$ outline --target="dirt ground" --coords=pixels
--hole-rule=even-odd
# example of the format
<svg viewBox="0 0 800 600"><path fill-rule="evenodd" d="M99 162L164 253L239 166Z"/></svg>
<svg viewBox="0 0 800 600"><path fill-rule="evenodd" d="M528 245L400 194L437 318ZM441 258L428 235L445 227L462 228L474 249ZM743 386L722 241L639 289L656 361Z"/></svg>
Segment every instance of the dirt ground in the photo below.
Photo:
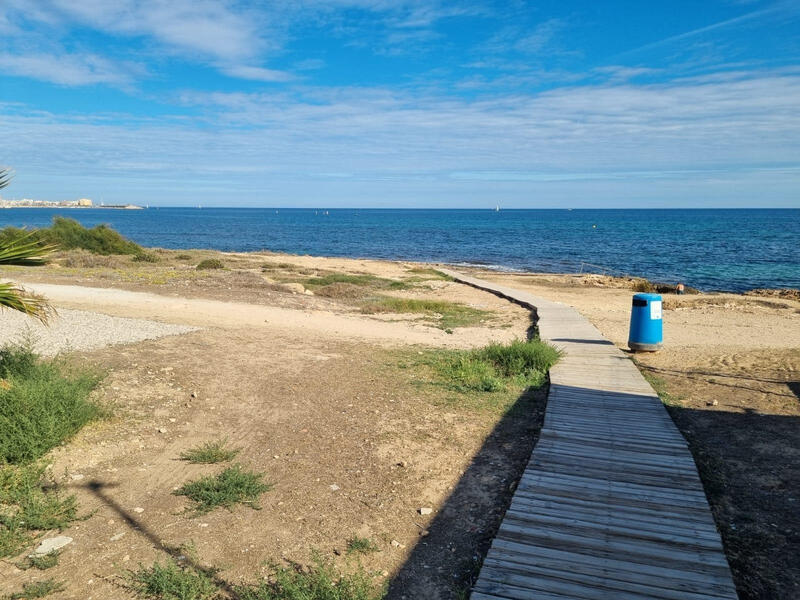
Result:
<svg viewBox="0 0 800 600"><path fill-rule="evenodd" d="M544 392L517 400L521 409L506 415L459 405L452 392L424 382L424 373L413 367L415 356L429 348L482 345L491 339L524 338L531 323L528 312L488 294L444 280L422 281L396 295L457 301L493 312L489 322L448 332L425 320L360 313L354 302L293 293L266 282L264 290L238 289L232 280L243 275L230 272L210 274L211 291L192 279L191 292L179 297L169 284L144 283L99 288L94 275L56 273L58 268L6 272L17 280L48 282L28 286L45 293L57 306L199 326L200 331L133 344L112 346L72 356L77 360L102 367L108 374L97 395L111 416L86 427L76 438L50 454L53 474L69 493L75 493L86 518L62 533L73 538L56 567L43 572L17 569L15 560L0 561L0 594L18 591L24 583L52 577L67 584L54 598L98 599L135 597L123 586L126 571L171 556L220 570L217 578L226 586L255 581L269 573L269 563L309 562L315 549L347 570L357 561L389 586L388 598L460 598L493 534L531 450L544 411ZM182 451L219 437L242 450L236 460L264 474L274 488L262 496L260 510L242 506L197 517L185 514L186 499L171 493L188 480L222 470L225 465L193 465L178 459ZM347 542L353 535L372 539L379 551L360 558L346 555ZM364 273L361 262L324 266ZM389 265L393 269L396 277L408 276L408 266Z"/></svg>
<svg viewBox="0 0 800 600"><path fill-rule="evenodd" d="M372 538L380 549L360 561L389 585L389 599L462 599L530 452L544 408L543 394L519 399L522 410L505 417L460 406L445 390L424 384L407 359L429 347L468 347L525 336L530 325L528 313L484 292L421 274L414 264L263 254L249 255L196 252L162 254L160 264L135 264L124 258L94 263L85 257L41 269L6 269L3 276L27 283L63 307L201 326L200 332L84 353L81 359L109 369L100 400L113 406L112 417L94 424L53 455L53 472L75 492L90 517L65 532L74 538L58 566L42 575L16 569L12 562L0 563L0 591L19 589L22 583L44 575L69 582L63 598L129 598L120 584L127 569L170 555L188 556L180 546L193 543L199 564L220 567L220 579L229 584L258 579L273 561L308 561L314 548L348 569L347 540L354 535ZM693 449L742 600L800 598L800 465L800 303L789 297L720 295L665 296L665 349L635 358L665 397L671 414ZM216 472L219 467L188 464L177 459L183 449L223 436L242 449L241 462L264 472L276 488L263 496L261 510L242 507L193 518L182 513L186 501L170 492L194 476ZM380 290L382 295L457 301L492 313L487 321L450 332L419 316L362 313L360 297L308 295L286 285L331 272L363 273L410 282L405 290ZM627 283L603 277L475 273L576 307L619 347L626 347L631 292ZM229 270L199 273L193 266L202 258L221 256ZM428 517L418 513L423 506L434 509Z"/></svg>
<svg viewBox="0 0 800 600"><path fill-rule="evenodd" d="M691 446L719 529L741 600L787 600L800 598L800 450L800 303L787 293L784 297L723 294L664 296L664 350L634 356L660 392L665 392L669 412ZM618 287L624 283L600 276L507 275L489 272L477 272L479 276L574 306L620 348L626 349L632 291Z"/></svg>

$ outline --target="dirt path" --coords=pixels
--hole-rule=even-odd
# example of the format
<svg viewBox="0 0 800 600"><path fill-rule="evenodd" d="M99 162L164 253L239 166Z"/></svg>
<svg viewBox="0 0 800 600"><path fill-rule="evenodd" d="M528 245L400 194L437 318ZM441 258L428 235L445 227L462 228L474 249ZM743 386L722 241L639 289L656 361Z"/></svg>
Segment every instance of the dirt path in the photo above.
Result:
<svg viewBox="0 0 800 600"><path fill-rule="evenodd" d="M525 326L500 329L484 328L458 328L451 333L432 327L410 321L390 322L372 318L310 309L302 310L257 304L165 296L151 293L116 289L37 283L26 283L25 288L45 296L57 306L101 312L106 314L197 326L210 326L228 328L264 328L271 331L292 332L312 337L329 337L345 340L362 340L396 346L418 344L442 347L467 347L483 345L491 341L506 341L525 335Z"/></svg>
<svg viewBox="0 0 800 600"><path fill-rule="evenodd" d="M97 397L110 408L110 416L85 428L74 440L51 453L52 472L78 500L87 520L76 522L63 533L74 540L64 551L57 566L45 572L19 570L12 561L0 562L0 594L18 591L24 583L51 577L66 583L66 591L56 597L82 600L135 597L123 586L127 570L171 556L186 556L185 545L192 545L199 564L221 568L219 577L228 584L255 581L268 573L267 564L286 561L309 562L315 549L347 568L358 558L346 555L347 540L356 535L373 540L379 551L359 559L381 582L395 580L390 598L456 599L501 516L503 503L533 444L532 432L541 411L531 398L520 400L527 408L510 417L462 406L444 388L422 384L408 360L421 345L468 346L523 335L530 323L527 311L514 309L509 327L456 329L453 335L418 323L380 321L370 317L75 286L38 284L27 286L47 295L57 306L202 327L192 333L76 354L80 362L99 365L109 373ZM183 513L187 501L171 492L190 479L219 472L225 465L192 465L178 459L183 450L220 437L241 450L237 461L263 474L275 487L263 496L260 511L244 506L196 517ZM462 293L490 307L502 305L500 300L451 283L451 295Z"/></svg>

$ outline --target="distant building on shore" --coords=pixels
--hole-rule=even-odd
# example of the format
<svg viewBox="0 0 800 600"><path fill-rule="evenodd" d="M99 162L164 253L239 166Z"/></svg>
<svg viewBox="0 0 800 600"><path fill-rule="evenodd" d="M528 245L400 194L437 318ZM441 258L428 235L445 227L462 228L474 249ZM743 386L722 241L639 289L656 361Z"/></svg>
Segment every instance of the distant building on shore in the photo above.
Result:
<svg viewBox="0 0 800 600"><path fill-rule="evenodd" d="M121 205L104 205L96 206L90 198L82 198L75 200L53 201L29 199L25 198L17 200L12 200L0 198L0 209L5 208L97 208L120 209L142 209L142 207L133 204Z"/></svg>

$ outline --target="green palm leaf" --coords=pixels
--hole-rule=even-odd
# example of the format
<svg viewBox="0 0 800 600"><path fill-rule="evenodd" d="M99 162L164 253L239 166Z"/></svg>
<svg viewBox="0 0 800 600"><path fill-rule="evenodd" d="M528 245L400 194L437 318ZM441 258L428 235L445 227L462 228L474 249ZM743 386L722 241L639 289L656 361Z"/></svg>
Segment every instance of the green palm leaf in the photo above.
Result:
<svg viewBox="0 0 800 600"><path fill-rule="evenodd" d="M40 265L45 263L47 258L56 247L53 245L42 245L35 235L34 231L8 244L0 244L0 264L27 265Z"/></svg>
<svg viewBox="0 0 800 600"><path fill-rule="evenodd" d="M30 293L25 290L10 283L0 283L0 307L13 309L38 319L43 323L47 323L48 319L55 313L54 309L48 304L46 299Z"/></svg>
<svg viewBox="0 0 800 600"><path fill-rule="evenodd" d="M11 179L13 175L13 171L8 168L0 168L0 189L4 188L9 184Z"/></svg>
<svg viewBox="0 0 800 600"><path fill-rule="evenodd" d="M37 237L32 232L9 243L0 244L0 264L29 265L41 265L45 263L48 256L56 247L52 245L42 245ZM10 283L0 283L0 307L13 309L38 319L45 324L51 315L55 312L44 298L28 292L22 288ZM0 189L6 187L10 182L14 172L8 168L0 168Z"/></svg>

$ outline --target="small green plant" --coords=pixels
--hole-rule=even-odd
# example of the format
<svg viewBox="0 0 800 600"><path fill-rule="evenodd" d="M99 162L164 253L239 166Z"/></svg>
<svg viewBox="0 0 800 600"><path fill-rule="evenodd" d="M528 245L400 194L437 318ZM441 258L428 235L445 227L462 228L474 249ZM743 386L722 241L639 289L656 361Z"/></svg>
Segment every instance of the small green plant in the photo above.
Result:
<svg viewBox="0 0 800 600"><path fill-rule="evenodd" d="M62 496L54 483L45 477L45 465L37 463L20 466L8 465L0 466L0 553L0 557L14 556L25 546L33 541L39 532L52 529L63 529L77 518L77 502L75 496Z"/></svg>
<svg viewBox="0 0 800 600"><path fill-rule="evenodd" d="M43 598L51 594L61 591L65 589L62 582L58 582L53 579L48 579L40 581L24 584L22 592L14 593L8 596L9 600L29 600Z"/></svg>
<svg viewBox="0 0 800 600"><path fill-rule="evenodd" d="M315 555L313 564L306 568L295 564L288 568L273 567L272 581L258 585L241 587L236 590L239 600L380 600L384 597L385 586L376 585L370 575L360 568L351 573L338 573L330 561L322 559L319 555Z"/></svg>
<svg viewBox="0 0 800 600"><path fill-rule="evenodd" d="M436 324L436 326L444 330L478 325L489 317L491 313L461 304L452 302L433 300L385 297L365 304L362 308L363 313L379 313L386 312L419 314Z"/></svg>
<svg viewBox="0 0 800 600"><path fill-rule="evenodd" d="M192 260L193 257L190 254L182 253L175 256L176 260L184 260L182 261L188 260Z"/></svg>
<svg viewBox="0 0 800 600"><path fill-rule="evenodd" d="M373 541L368 538L356 536L354 536L347 541L347 553L350 554L356 553L361 554L367 554L377 552L379 548L377 546Z"/></svg>
<svg viewBox="0 0 800 600"><path fill-rule="evenodd" d="M197 270L209 270L224 269L225 267L222 261L218 259L203 259L196 267Z"/></svg>
<svg viewBox="0 0 800 600"><path fill-rule="evenodd" d="M40 360L28 345L10 345L0 349L0 430L3 434L0 438L0 463L20 464L32 461L42 456L52 448L69 438L100 413L99 407L90 400L90 395L99 383L100 377L96 374L86 370L71 371L57 362Z"/></svg>
<svg viewBox="0 0 800 600"><path fill-rule="evenodd" d="M132 260L135 262L157 263L161 260L158 255L152 252L142 250L144 251L134 254Z"/></svg>
<svg viewBox="0 0 800 600"><path fill-rule="evenodd" d="M181 459L192 463L201 464L212 464L230 461L239 453L239 449L233 448L226 448L227 442L226 438L208 442L190 449L181 454Z"/></svg>
<svg viewBox="0 0 800 600"><path fill-rule="evenodd" d="M187 497L193 502L193 511L198 514L204 514L221 505L231 510L236 503L246 503L257 509L259 508L256 503L260 495L272 489L272 484L262 482L263 474L244 469L241 465L236 464L213 476L208 476L187 483L173 493Z"/></svg>
<svg viewBox="0 0 800 600"><path fill-rule="evenodd" d="M128 573L129 587L142 597L157 600L206 600L218 597L218 587L209 574L176 564L173 560L169 560L163 565L157 561L150 567L139 566L137 570Z"/></svg>

